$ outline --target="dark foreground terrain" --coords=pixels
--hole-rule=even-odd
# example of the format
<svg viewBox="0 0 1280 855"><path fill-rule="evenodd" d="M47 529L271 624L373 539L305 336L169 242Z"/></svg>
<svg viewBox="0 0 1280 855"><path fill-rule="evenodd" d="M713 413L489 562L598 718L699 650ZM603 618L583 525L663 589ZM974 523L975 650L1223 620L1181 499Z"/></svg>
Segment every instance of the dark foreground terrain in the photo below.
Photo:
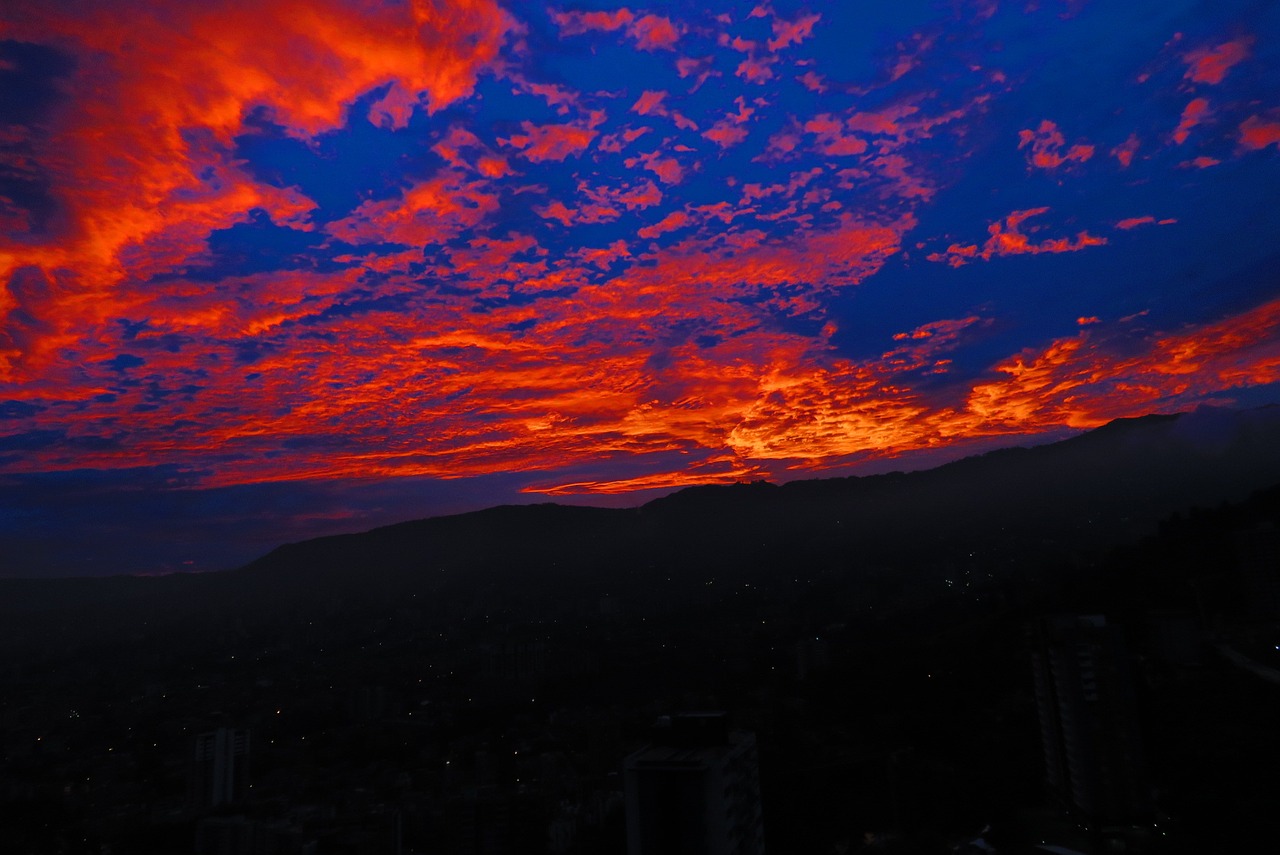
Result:
<svg viewBox="0 0 1280 855"><path fill-rule="evenodd" d="M540 506L502 508L287 546L236 572L195 576L0 582L0 851L19 853L624 853L621 761L647 741L655 718L680 709L720 709L757 736L768 853L947 852L980 836L999 852L1031 852L1042 839L1085 850L1105 844L1078 829L1047 790L1028 627L1043 614L1103 614L1123 631L1140 728L1143 773L1155 800L1126 844L1132 851L1243 852L1278 838L1280 730L1280 413L1263 410L1127 420L1052 446L1004 451L909 475L689 490L629 511ZM196 738L222 727L247 732L246 773L228 803L214 806L199 785Z"/></svg>

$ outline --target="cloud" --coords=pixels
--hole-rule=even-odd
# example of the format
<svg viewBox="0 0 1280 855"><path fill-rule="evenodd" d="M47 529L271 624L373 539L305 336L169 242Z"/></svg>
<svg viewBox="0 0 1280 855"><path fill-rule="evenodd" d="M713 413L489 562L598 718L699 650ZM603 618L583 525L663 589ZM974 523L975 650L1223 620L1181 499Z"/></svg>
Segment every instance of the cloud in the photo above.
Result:
<svg viewBox="0 0 1280 855"><path fill-rule="evenodd" d="M418 103L434 112L471 94L478 78L496 58L514 22L496 3L484 0L442 5L422 1L383 7L354 7L338 0L287 0L267 6L230 1L162 6L126 14L115 2L49 3L19 1L4 23L4 38L56 46L77 60L66 87L71 106L54 115L35 157L63 214L59 232L44 244L26 244L0 261L0 281L22 266L75 271L75 283L65 282L67 300L48 314L58 318L59 335L71 339L92 325L95 315L128 312L112 291L124 279L144 279L169 270L202 251L209 233L246 220L250 210L261 209L278 224L302 224L315 205L294 188L267 186L250 179L229 152L234 136L243 132L250 117L263 113L296 137L309 137L343 126L349 106L361 95L389 85L370 113L373 121L400 128ZM36 371L37 353L8 351L0 362L0 379L18 379L19 364Z"/></svg>
<svg viewBox="0 0 1280 855"><path fill-rule="evenodd" d="M1248 57L1253 39L1246 37L1225 42L1211 48L1201 48L1186 54L1184 58L1188 66L1184 77L1195 82L1217 85L1221 83L1231 68Z"/></svg>
<svg viewBox="0 0 1280 855"><path fill-rule="evenodd" d="M679 229L686 225L689 219L687 214L682 211L674 211L669 214L653 225L644 227L638 230L637 234L642 238L649 239L655 238L662 234Z"/></svg>
<svg viewBox="0 0 1280 855"><path fill-rule="evenodd" d="M664 91L645 90L630 109L640 115L648 116L649 115L664 116L668 115L666 108L661 105L668 94Z"/></svg>
<svg viewBox="0 0 1280 855"><path fill-rule="evenodd" d="M572 36L595 31L611 31L624 30L640 49L648 51L663 50L672 50L679 39L679 31L670 19L652 14L646 14L638 17L629 9L624 7L612 12L598 11L580 11L552 12L552 20L556 22L562 36Z"/></svg>
<svg viewBox="0 0 1280 855"><path fill-rule="evenodd" d="M1200 124L1210 113L1209 102L1204 98L1195 98L1188 103L1182 112L1179 124L1173 133L1173 139L1179 145L1184 144L1189 136L1190 130Z"/></svg>
<svg viewBox="0 0 1280 855"><path fill-rule="evenodd" d="M417 246L444 242L477 225L498 209L498 199L492 193L486 180L469 180L460 172L450 169L443 169L433 177L418 183L404 192L400 197L363 203L347 217L325 225L326 232L350 244L384 243L389 242Z"/></svg>
<svg viewBox="0 0 1280 855"><path fill-rule="evenodd" d="M1085 144L1075 144L1067 148L1065 142L1065 138L1054 122L1044 119L1035 131L1025 129L1020 131L1018 149L1029 148L1027 160L1032 166L1044 169L1056 169L1070 162L1084 163L1094 155L1094 146Z"/></svg>
<svg viewBox="0 0 1280 855"><path fill-rule="evenodd" d="M991 237L981 246L952 244L943 252L936 252L926 256L930 261L947 263L954 267L959 267L976 258L988 260L994 257L1027 254L1072 252L1094 246L1106 245L1107 240L1082 231L1074 238L1051 238L1035 243L1021 231L1022 223L1031 218L1039 216L1049 211L1048 206L1012 212L1001 221L991 224L988 228Z"/></svg>
<svg viewBox="0 0 1280 855"><path fill-rule="evenodd" d="M816 13L807 15L803 15L793 21L787 21L780 18L775 18L772 23L773 37L767 42L767 46L770 51L777 51L794 44L798 44L811 36L815 25L821 18L821 14Z"/></svg>
<svg viewBox="0 0 1280 855"><path fill-rule="evenodd" d="M1254 115L1242 122L1239 129L1241 145L1250 150L1259 150L1271 145L1280 145L1280 121L1266 120Z"/></svg>
<svg viewBox="0 0 1280 855"><path fill-rule="evenodd" d="M659 151L652 151L633 158L628 158L625 162L626 166L633 167L639 165L643 168L654 173L664 184L673 185L680 184L684 178L684 168L674 157L663 157Z"/></svg>
<svg viewBox="0 0 1280 855"><path fill-rule="evenodd" d="M606 493L796 473L1173 406L1273 377L1275 328L1264 313L1196 324L1194 303L1156 335L1104 299L1027 321L1005 314L1013 264L985 267L979 291L950 294L937 317L899 285L946 270L919 268L921 256L953 265L1077 251L1107 242L1056 214L1107 201L1089 228L1126 230L1174 221L1124 212L1164 210L1195 228L1187 182L1211 192L1226 171L1187 173L1216 159L1172 157L1148 144L1170 130L1167 114L1132 108L1126 87L1098 87L1110 64L1081 55L1082 80L1038 81L1018 51L998 54L1006 72L989 67L991 50L1028 11L994 7L979 27L969 20L875 35L877 53L849 57L814 13L783 20L768 6L735 23L700 9L551 12L561 38L582 38L565 62L542 63L538 17L480 0L384 4L287 2L264 7L229 0L196 6L99 3L33 3L2 23L5 38L38 42L69 57L58 100L38 124L0 127L0 221L22 227L0 238L0 412L6 438L32 446L0 463L5 473L157 464L203 485L421 476L448 480L508 471L555 494ZM1245 181L1267 158L1238 156L1280 142L1274 118L1219 36L1204 55L1150 77L1146 98L1182 104L1206 84L1232 138L1212 149ZM1004 103L1041 103L1049 84L1080 94L1079 127L1105 140L1120 167L1090 169L1069 188L1012 165L1023 181L1000 184L1015 126ZM1067 171L1091 160L1095 148L1045 120L1017 135L1031 169ZM995 199L1006 199L1008 215L956 242L936 231ZM1112 236L1117 271L1131 248L1167 235ZM42 233L29 213L41 181L53 210ZM1125 301L1154 306L1153 290L1126 280ZM1026 331L1067 328L1061 339Z"/></svg>
<svg viewBox="0 0 1280 855"><path fill-rule="evenodd" d="M597 131L582 124L558 124L536 125L528 121L523 121L520 126L523 132L499 141L519 150L524 158L532 162L561 161L570 156L581 154L598 135Z"/></svg>
<svg viewBox="0 0 1280 855"><path fill-rule="evenodd" d="M1280 301L1273 301L1221 320L1153 337L1140 352L1110 347L1108 340L1092 338L1086 331L1075 337L1056 340L1043 350L1025 353L996 366L1004 378L975 386L968 399L968 409L990 426L1027 424L1096 427L1114 418L1175 406L1179 408L1222 390L1280 381Z"/></svg>
<svg viewBox="0 0 1280 855"><path fill-rule="evenodd" d="M559 28L562 36L577 35L592 31L615 31L632 23L636 17L629 9L624 7L611 12L603 11L582 11L552 12L551 16Z"/></svg>
<svg viewBox="0 0 1280 855"><path fill-rule="evenodd" d="M1140 146L1140 140L1136 134L1131 134L1125 141L1112 149L1110 153L1118 160L1122 168L1128 168L1132 163L1135 154Z"/></svg>
<svg viewBox="0 0 1280 855"><path fill-rule="evenodd" d="M679 32L670 19L656 15L649 14L635 20L628 29L629 34L636 40L637 45L640 49L649 51L660 50L672 50L679 39Z"/></svg>

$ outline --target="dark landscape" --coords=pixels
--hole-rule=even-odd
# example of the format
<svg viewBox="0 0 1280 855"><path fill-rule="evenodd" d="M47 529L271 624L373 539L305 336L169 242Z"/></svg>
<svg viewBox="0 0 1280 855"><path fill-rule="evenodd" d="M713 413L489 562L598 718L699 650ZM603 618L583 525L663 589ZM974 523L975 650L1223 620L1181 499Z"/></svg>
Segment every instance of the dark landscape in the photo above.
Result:
<svg viewBox="0 0 1280 855"><path fill-rule="evenodd" d="M997 451L919 473L688 489L633 510L517 505L288 545L236 571L192 575L1 581L0 796L7 852L625 853L623 759L652 740L659 716L717 709L757 738L764 839L768 853L953 852L975 840L1000 852L1032 852L1043 841L1081 851L1242 852L1277 834L1280 665L1280 407L1124 419L1053 445ZM1150 798L1103 832L1048 787L1033 672L1037 622L1052 615L1101 615L1120 630L1140 747L1136 767ZM196 738L222 728L250 735L243 780L216 806L199 790Z"/></svg>
<svg viewBox="0 0 1280 855"><path fill-rule="evenodd" d="M1280 850L1280 52L1280 3L1255 0L709 0L0 0L0 855L1249 855Z"/></svg>

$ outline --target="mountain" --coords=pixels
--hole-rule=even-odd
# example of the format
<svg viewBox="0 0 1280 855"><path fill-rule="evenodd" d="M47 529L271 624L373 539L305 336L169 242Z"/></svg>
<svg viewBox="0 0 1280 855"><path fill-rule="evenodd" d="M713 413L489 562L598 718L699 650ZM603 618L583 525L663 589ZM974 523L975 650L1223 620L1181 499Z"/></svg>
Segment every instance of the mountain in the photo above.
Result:
<svg viewBox="0 0 1280 855"><path fill-rule="evenodd" d="M1187 508L1243 499L1252 492L1280 482L1280 406L1243 411L1202 408L1189 413L1122 419L1067 440L1037 447L1003 449L920 472L790 482L780 487L766 482L689 488L634 509L601 509L553 505L511 506L384 527L361 534L324 538L282 547L232 574L239 579L338 580L351 573L365 585L378 576L410 576L430 586L435 576L462 573L513 580L529 573L579 576L582 583L609 589L621 572L661 567L707 577L717 574L767 574L781 562L892 563L973 551L1001 553L1033 544L1055 544L1068 551L1101 549L1148 534L1160 519Z"/></svg>
<svg viewBox="0 0 1280 855"><path fill-rule="evenodd" d="M1189 413L1122 419L1055 444L995 451L925 471L790 482L693 487L633 509L603 509L548 504L499 507L288 544L235 571L197 576L0 582L0 616L20 617L10 637L52 612L77 615L70 625L81 631L109 620L112 612L180 621L194 610L248 616L376 601L390 605L415 597L458 613L512 613L532 617L592 608L602 598L612 598L634 612L667 611L723 598L744 585L781 597L803 577L894 577L896 586L910 586L912 576L962 566L1010 575L1080 562L1151 533L1161 519L1195 506L1210 507L1280 483L1280 406L1238 411L1203 407Z"/></svg>

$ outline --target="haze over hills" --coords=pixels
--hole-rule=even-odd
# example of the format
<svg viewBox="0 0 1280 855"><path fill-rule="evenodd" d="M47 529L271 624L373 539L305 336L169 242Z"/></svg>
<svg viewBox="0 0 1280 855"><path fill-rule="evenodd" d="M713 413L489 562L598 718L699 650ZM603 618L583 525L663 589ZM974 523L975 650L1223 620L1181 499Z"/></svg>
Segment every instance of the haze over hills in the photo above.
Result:
<svg viewBox="0 0 1280 855"><path fill-rule="evenodd" d="M392 596L410 592L532 612L576 600L616 597L635 610L667 608L720 595L728 584L765 586L793 570L809 573L889 573L962 561L1012 572L1045 562L1064 563L1149 534L1160 519L1188 508L1238 500L1280 481L1280 406L1247 410L1203 408L1187 413L1116 420L1100 428L1054 444L990 452L924 471L831 479L689 488L634 509L606 509L549 504L499 507L288 544L235 571L189 576L68 580L2 580L3 612L37 613L78 603L103 607L114 601L152 600L169 613L222 600L269 612L282 602Z"/></svg>
<svg viewBox="0 0 1280 855"><path fill-rule="evenodd" d="M994 451L925 471L844 478L688 488L635 509L603 509L554 505L510 506L383 527L361 534L330 537L284 546L232 574L237 578L335 579L357 570L363 584L378 576L471 572L513 576L536 569L541 573L577 573L608 586L618 573L653 566L705 573L765 573L778 566L886 564L977 550L993 556L1052 541L1068 551L1101 548L1147 534L1160 519L1187 507L1240 499L1280 481L1280 406L1241 411L1204 408L1189 413L1116 420L1099 429L1050 445Z"/></svg>

